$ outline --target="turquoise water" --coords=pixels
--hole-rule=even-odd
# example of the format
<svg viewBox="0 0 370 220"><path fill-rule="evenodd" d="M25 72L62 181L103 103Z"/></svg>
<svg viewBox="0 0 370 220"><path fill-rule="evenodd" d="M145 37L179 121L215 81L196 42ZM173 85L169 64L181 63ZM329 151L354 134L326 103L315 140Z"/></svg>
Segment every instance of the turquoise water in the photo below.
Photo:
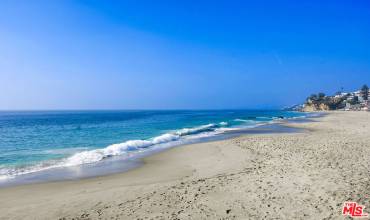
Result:
<svg viewBox="0 0 370 220"><path fill-rule="evenodd" d="M44 111L0 112L0 179L8 178L53 168L77 166L85 164L96 163L105 159L117 156L129 157L152 149L171 146L171 143L181 144L194 139L222 135L227 132L231 132L273 122L282 118L305 117L303 113L280 111L225 110L213 111L178 111Z"/></svg>

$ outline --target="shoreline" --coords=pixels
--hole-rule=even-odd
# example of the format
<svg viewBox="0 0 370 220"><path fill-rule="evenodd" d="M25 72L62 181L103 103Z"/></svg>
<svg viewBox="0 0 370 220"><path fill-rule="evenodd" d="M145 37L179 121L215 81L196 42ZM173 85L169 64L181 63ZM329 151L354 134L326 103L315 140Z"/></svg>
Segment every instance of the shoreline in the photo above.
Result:
<svg viewBox="0 0 370 220"><path fill-rule="evenodd" d="M64 181L70 181L101 177L127 172L133 169L143 166L145 158L171 149L188 145L226 140L244 135L266 133L281 133L300 132L299 128L288 127L290 123L307 122L312 118L321 117L322 114L312 116L308 115L303 117L291 118L275 120L249 128L246 128L234 131L228 131L224 133L213 136L196 139L186 142L170 145L166 147L151 150L129 157L117 156L93 163L84 164L70 167L60 167L47 169L33 172L6 179L0 179L0 189L15 186L34 184L55 182Z"/></svg>
<svg viewBox="0 0 370 220"><path fill-rule="evenodd" d="M135 219L139 218L180 219L258 219L265 218L300 219L334 219L340 217L342 203L351 199L369 208L370 178L368 158L370 154L370 139L368 135L370 118L368 112L332 112L321 118L315 118L310 122L289 124L290 126L304 129L308 132L294 133L248 134L226 140L193 144L172 148L160 153L152 155L143 159L144 165L124 173L79 180L33 184L4 188L0 188L0 219Z"/></svg>

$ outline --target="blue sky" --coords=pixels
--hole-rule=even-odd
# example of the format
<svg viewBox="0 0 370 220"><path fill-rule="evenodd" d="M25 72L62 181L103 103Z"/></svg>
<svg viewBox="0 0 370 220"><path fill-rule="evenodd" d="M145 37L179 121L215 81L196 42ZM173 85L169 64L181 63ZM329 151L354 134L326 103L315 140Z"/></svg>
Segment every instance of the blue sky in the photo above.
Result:
<svg viewBox="0 0 370 220"><path fill-rule="evenodd" d="M252 108L277 108L301 102L311 93L322 91L329 94L338 91L342 86L347 90L353 90L365 83L370 84L370 2L366 0L350 1L236 1L139 1L124 1L22 0L16 1L0 0L0 109L199 109Z"/></svg>

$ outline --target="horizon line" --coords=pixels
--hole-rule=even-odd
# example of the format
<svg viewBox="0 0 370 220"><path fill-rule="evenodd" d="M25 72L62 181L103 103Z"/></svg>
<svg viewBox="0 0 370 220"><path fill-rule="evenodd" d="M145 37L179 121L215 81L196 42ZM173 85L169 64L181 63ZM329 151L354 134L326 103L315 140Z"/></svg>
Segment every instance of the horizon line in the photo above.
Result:
<svg viewBox="0 0 370 220"><path fill-rule="evenodd" d="M33 111L184 111L188 110L190 111L195 110L200 111L205 110L203 111L212 110L220 111L225 110L281 110L285 107L281 107L279 108L176 108L160 109L152 108L154 109L146 108L142 108L133 109L135 108L119 109L113 109L115 108L109 109L59 109L0 109L0 112L15 111L13 112L20 111L18 112Z"/></svg>

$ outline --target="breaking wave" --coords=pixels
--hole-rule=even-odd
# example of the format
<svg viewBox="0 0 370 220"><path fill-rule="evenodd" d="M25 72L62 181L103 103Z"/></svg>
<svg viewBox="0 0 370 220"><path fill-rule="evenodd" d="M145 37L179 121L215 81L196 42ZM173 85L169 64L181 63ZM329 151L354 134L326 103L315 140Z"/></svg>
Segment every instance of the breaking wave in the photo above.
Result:
<svg viewBox="0 0 370 220"><path fill-rule="evenodd" d="M110 157L125 155L129 156L133 154L145 151L149 149L155 149L163 144L170 144L167 146L172 146L180 144L187 143L186 140L208 137L232 131L259 126L265 124L251 119L242 119L238 118L230 121L230 127L228 122L223 122L207 124L195 127L185 128L168 132L152 138L144 140L130 140L120 143L110 145L104 148L89 150L82 150L85 148L80 148L81 152L75 152L70 156L63 159L47 161L34 165L19 167L0 167L0 180L2 180L15 177L19 175L27 174L54 168L69 167L93 163L103 160ZM274 123L272 122L279 119L276 117L255 117L261 119L270 119L269 123ZM235 126L235 122L242 122L242 126L238 123L238 126ZM62 152L67 150L65 149L55 149ZM306 116L298 116L302 118Z"/></svg>
<svg viewBox="0 0 370 220"><path fill-rule="evenodd" d="M53 168L68 167L97 162L110 157L124 155L132 153L141 152L158 145L178 141L184 137L189 138L191 135L195 138L209 136L222 133L220 129L228 125L227 122L222 122L218 124L209 124L191 128L186 128L163 134L147 140L130 140L120 143L110 145L104 148L82 151L60 160L44 162L36 165L19 168L0 168L0 180L9 178L24 174L32 173ZM198 134L202 134L202 136L198 136Z"/></svg>

